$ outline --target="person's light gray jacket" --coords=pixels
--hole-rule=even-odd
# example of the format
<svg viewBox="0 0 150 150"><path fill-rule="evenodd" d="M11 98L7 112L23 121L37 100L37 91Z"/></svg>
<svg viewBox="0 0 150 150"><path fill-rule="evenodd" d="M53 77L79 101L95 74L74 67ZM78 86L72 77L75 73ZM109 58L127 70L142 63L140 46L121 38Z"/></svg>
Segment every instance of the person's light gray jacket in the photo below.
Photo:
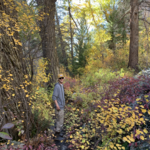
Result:
<svg viewBox="0 0 150 150"><path fill-rule="evenodd" d="M56 99L58 104L60 108L60 109L64 109L65 105L65 103L64 90L63 85L62 85L58 83L56 83L54 89L53 93L52 98L55 102ZM54 107L56 108L56 104Z"/></svg>

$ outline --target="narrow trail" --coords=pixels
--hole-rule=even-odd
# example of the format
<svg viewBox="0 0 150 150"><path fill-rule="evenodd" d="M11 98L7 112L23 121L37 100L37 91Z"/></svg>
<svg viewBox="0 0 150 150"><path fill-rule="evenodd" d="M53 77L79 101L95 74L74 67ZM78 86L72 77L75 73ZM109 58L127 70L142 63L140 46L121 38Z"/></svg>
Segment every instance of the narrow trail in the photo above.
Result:
<svg viewBox="0 0 150 150"><path fill-rule="evenodd" d="M68 143L67 143L65 138L66 136L66 131L64 130L62 131L64 139L65 140L60 141L62 140L54 140L54 142L58 148L58 150L70 150L68 147ZM51 125L51 130L53 130L54 132L54 128L56 127L52 126Z"/></svg>
<svg viewBox="0 0 150 150"><path fill-rule="evenodd" d="M62 140L54 140L54 142L58 148L58 150L71 150L67 147L70 145L66 142L66 130L64 129L60 132L63 134L64 140L60 141ZM55 126L52 126L50 128L53 132L55 128ZM65 113L66 113L66 112L65 111ZM54 118L55 120L55 117Z"/></svg>

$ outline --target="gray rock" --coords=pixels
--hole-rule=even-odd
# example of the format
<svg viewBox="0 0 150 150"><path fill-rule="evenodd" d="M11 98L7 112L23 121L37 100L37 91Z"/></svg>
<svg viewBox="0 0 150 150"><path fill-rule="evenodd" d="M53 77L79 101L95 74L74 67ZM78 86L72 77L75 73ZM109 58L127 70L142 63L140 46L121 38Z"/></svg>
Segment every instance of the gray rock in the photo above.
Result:
<svg viewBox="0 0 150 150"><path fill-rule="evenodd" d="M150 77L150 69L145 69L147 70L143 70L136 75L135 74L135 78L137 78L143 75L149 77Z"/></svg>
<svg viewBox="0 0 150 150"><path fill-rule="evenodd" d="M66 145L62 145L60 148L60 150L67 150L67 146Z"/></svg>
<svg viewBox="0 0 150 150"><path fill-rule="evenodd" d="M150 145L149 141L143 141L141 140L137 142L137 148L134 143L131 145L130 150L150 150ZM143 76L146 77L150 78L150 69L146 69L148 70L143 70L133 77L137 79L138 78ZM140 87L145 87L149 88L150 83L149 83L146 81L141 81L136 84ZM143 91L140 91L139 94L138 98L144 99L143 100L143 102L145 102L147 98L150 102L150 95L145 99ZM131 104L130 103L130 107L133 109L135 106L139 106L139 105L135 100L135 102ZM144 118L148 120L150 120L150 115L146 114L145 114ZM146 124L146 128L150 128L149 121L147 121ZM145 105L143 104L144 103L140 104L141 105ZM150 106L148 106L149 107L150 109Z"/></svg>
<svg viewBox="0 0 150 150"><path fill-rule="evenodd" d="M144 141L138 141L140 142L136 142L138 143L137 147L134 146L134 143L131 145L130 150L150 150L150 144L148 142Z"/></svg>

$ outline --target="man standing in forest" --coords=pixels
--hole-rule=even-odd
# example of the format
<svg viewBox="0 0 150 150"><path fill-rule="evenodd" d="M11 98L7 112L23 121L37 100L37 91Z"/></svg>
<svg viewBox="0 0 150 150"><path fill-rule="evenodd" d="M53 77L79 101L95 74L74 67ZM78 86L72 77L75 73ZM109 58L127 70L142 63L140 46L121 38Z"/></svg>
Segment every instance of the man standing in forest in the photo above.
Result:
<svg viewBox="0 0 150 150"><path fill-rule="evenodd" d="M53 101L54 99L55 105L55 109L56 125L55 136L60 137L58 136L63 136L60 133L62 129L64 121L64 112L65 102L64 91L63 84L64 78L63 74L59 74L58 77L58 83L56 83L54 89L52 97Z"/></svg>

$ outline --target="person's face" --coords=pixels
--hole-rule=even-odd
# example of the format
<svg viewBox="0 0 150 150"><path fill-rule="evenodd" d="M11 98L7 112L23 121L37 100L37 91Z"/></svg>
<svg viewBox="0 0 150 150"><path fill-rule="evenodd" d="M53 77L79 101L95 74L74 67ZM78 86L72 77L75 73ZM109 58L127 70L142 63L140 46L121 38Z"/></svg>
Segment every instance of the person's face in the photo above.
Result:
<svg viewBox="0 0 150 150"><path fill-rule="evenodd" d="M64 77L60 77L59 80L60 83L63 83L64 79Z"/></svg>

